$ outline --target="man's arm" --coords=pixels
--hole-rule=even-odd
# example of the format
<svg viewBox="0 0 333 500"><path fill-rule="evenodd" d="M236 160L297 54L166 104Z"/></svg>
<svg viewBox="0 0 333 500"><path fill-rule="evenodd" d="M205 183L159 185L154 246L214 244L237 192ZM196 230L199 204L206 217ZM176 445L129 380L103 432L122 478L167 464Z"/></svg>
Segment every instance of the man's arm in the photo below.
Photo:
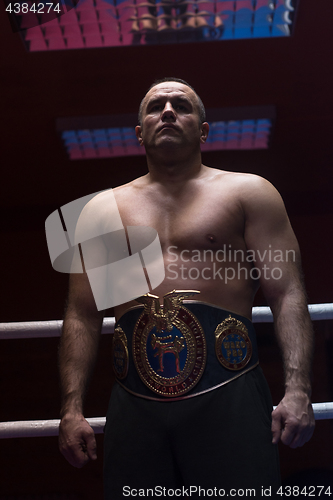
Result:
<svg viewBox="0 0 333 500"><path fill-rule="evenodd" d="M61 452L74 467L82 467L91 459L96 459L96 443L94 433L83 415L83 403L86 390L95 364L104 312L97 310L86 273L70 275L70 281L67 312L65 316L59 351L59 365L61 388L62 393L61 420L59 431L59 447Z"/></svg>
<svg viewBox="0 0 333 500"><path fill-rule="evenodd" d="M282 353L285 376L285 396L272 414L272 423L273 443L275 444L280 440L293 448L301 446L311 438L315 423L310 399L311 393L311 382L310 378L313 349L313 330L307 307L306 296L302 279L299 247L285 210L281 197L272 185L263 179L254 177L251 182L251 191L244 194L245 230L245 240L248 248L256 252L256 266L261 272L260 283L273 313L276 333ZM272 273L273 268L279 268Z"/></svg>

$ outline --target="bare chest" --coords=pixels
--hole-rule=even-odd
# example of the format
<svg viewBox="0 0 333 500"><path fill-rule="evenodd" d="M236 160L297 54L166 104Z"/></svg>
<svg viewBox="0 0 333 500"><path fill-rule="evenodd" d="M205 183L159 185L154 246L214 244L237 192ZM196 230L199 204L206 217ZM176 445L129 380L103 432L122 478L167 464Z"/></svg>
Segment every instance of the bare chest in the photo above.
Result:
<svg viewBox="0 0 333 500"><path fill-rule="evenodd" d="M176 196L164 195L153 191L136 193L136 196L122 196L116 197L118 207L124 226L151 226L158 232L163 251L171 246L180 251L185 249L202 251L208 249L216 250L227 245L237 248L243 248L245 244L243 239L244 225L243 212L237 199L233 194L226 192L216 192L203 188L197 190L181 193Z"/></svg>

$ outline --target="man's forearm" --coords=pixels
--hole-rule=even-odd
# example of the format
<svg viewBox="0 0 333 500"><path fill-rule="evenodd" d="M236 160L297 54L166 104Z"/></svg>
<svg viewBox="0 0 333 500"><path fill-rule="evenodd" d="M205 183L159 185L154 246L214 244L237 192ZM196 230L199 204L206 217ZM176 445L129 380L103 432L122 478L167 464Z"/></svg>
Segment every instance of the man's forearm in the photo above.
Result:
<svg viewBox="0 0 333 500"><path fill-rule="evenodd" d="M286 392L305 392L310 398L311 392L311 368L313 352L313 330L311 321L307 306L305 294L301 285L286 295L272 307L275 324L275 330L282 353L285 375L285 382Z"/></svg>
<svg viewBox="0 0 333 500"><path fill-rule="evenodd" d="M285 375L285 395L277 407L272 413L272 443L277 444L281 440L284 444L294 448L304 445L311 437L314 431L315 423L311 401L311 369L313 350L313 333L311 321L308 311L304 293L301 286L298 290L295 285L291 291L283 295L280 301L274 302L272 309L275 321L275 329L282 353Z"/></svg>
<svg viewBox="0 0 333 500"><path fill-rule="evenodd" d="M77 414L83 414L83 401L95 363L97 355L100 333L103 318L93 324L88 324L83 320L73 316L67 315L64 321L63 330L60 343L59 352L59 368L62 398L61 413L61 417L68 413Z"/></svg>

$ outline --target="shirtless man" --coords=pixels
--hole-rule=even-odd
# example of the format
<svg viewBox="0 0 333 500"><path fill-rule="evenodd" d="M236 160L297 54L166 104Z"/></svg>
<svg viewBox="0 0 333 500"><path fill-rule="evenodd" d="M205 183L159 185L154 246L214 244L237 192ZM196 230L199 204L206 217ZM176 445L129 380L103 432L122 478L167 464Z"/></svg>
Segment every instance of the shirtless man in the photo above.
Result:
<svg viewBox="0 0 333 500"><path fill-rule="evenodd" d="M145 147L149 173L113 191L124 226L149 226L157 230L162 248L166 271L165 280L151 292L161 299L172 290L198 290L201 294L191 299L211 305L212 312L228 311L249 328L255 291L261 286L274 315L276 333L283 355L285 375L285 396L271 415L271 404L259 367L255 366L229 381L218 383L219 387L196 396L177 400L161 400L147 387L153 397L133 395L117 383L114 387L107 418L105 464L106 500L123 498L123 487L130 484L132 488L162 486L174 487L195 484L208 487L278 487L279 477L276 445L279 440L293 448L301 446L311 438L314 428L314 418L310 400L310 371L313 337L301 276L299 248L279 194L269 182L255 175L221 171L201 164L200 144L206 141L209 130L201 101L193 89L182 81L170 79L151 86L140 106L140 125L135 128L139 144ZM63 396L60 431L60 450L72 465L80 468L91 459L96 459L96 445L93 432L83 416L83 398L96 356L104 311L97 311L86 275L74 274L70 277L69 300L60 347L60 368ZM101 223L107 226L107 220L112 216L104 205L102 192L90 201L93 212L100 214ZM115 318L120 322L138 303L134 301L115 307ZM214 330L204 332L208 342L215 342ZM210 249L211 259L198 258ZM226 258L221 265L221 254ZM219 363L221 370L229 371ZM281 257L272 261L275 254Z"/></svg>

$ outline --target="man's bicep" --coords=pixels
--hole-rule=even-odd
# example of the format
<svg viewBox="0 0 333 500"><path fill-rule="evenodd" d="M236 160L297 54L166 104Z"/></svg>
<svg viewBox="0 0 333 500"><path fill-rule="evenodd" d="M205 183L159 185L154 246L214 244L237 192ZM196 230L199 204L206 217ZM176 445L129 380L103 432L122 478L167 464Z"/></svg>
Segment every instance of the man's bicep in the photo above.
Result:
<svg viewBox="0 0 333 500"><path fill-rule="evenodd" d="M254 264L258 271L258 275L264 294L269 302L273 302L290 291L300 280L300 255L298 243L288 217L281 197L274 187L265 181L261 184L262 189L257 192L255 196L245 202L245 240L248 251L250 250L254 258Z"/></svg>
<svg viewBox="0 0 333 500"><path fill-rule="evenodd" d="M252 188L250 187L243 201L243 206L245 217L245 240L249 248L264 249L270 245L273 247L280 247L297 246L297 242L288 217L282 198L276 189L267 181L260 179Z"/></svg>

